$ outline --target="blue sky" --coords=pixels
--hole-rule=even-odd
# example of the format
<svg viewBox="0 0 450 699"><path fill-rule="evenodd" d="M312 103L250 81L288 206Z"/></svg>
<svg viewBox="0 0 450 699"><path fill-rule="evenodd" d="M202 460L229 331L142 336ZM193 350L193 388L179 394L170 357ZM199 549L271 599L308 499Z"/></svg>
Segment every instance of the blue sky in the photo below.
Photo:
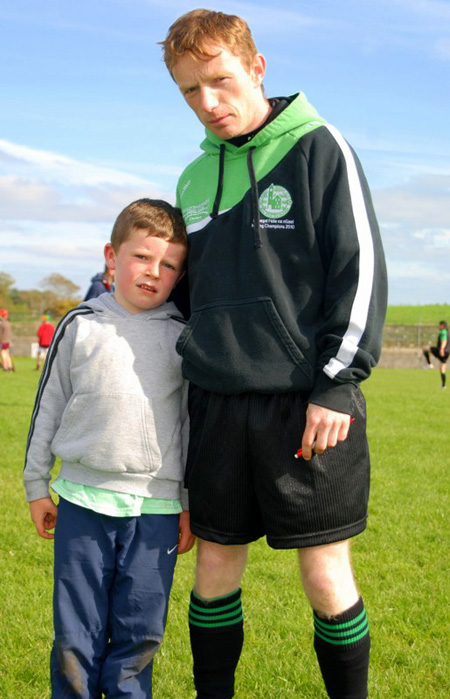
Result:
<svg viewBox="0 0 450 699"><path fill-rule="evenodd" d="M138 197L158 195L173 201L177 178L184 166L198 155L204 129L184 103L162 61L158 41L163 40L170 24L180 15L199 6L240 15L250 23L258 49L267 59L265 86L268 97L303 91L322 115L339 128L358 153L369 180L385 246L389 275L391 304L450 303L450 1L444 0L307 0L212 2L198 5L180 0L1 0L0 13L0 270L12 275L19 289L37 288L44 277L58 271L85 290L92 275L103 268L103 244L108 240L114 219L123 207Z"/></svg>

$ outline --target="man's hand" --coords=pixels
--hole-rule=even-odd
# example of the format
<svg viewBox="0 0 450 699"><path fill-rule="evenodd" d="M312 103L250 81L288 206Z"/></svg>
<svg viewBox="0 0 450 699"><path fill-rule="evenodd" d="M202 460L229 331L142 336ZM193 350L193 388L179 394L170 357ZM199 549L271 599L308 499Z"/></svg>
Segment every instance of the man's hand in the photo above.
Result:
<svg viewBox="0 0 450 699"><path fill-rule="evenodd" d="M187 552L191 550L194 545L196 538L192 533L190 529L190 515L188 511L184 511L180 513L179 522L179 533L178 554L182 554Z"/></svg>
<svg viewBox="0 0 450 699"><path fill-rule="evenodd" d="M314 454L322 454L327 448L336 446L338 441L344 441L347 437L351 419L350 415L338 412L310 403L308 406L306 414L306 424L302 440L302 457L306 460L310 460Z"/></svg>
<svg viewBox="0 0 450 699"><path fill-rule="evenodd" d="M50 497L47 497L29 502L31 518L35 526L37 533L42 537L48 539L53 539L55 534L48 532L55 527L58 514L58 508Z"/></svg>

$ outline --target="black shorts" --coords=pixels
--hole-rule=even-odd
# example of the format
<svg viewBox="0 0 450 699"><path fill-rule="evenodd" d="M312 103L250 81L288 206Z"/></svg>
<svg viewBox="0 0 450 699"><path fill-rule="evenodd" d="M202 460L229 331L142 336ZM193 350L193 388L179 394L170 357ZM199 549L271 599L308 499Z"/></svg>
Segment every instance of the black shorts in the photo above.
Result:
<svg viewBox="0 0 450 699"><path fill-rule="evenodd" d="M301 548L344 540L361 532L366 526L370 473L370 464L366 435L365 402L361 390L355 389L352 413L355 421L351 424L347 440L307 461L293 457L300 446L306 418L307 396L303 393L222 395L208 392L191 385L189 399L190 425L190 440L185 483L189 489L191 531L202 539L222 544L246 544L265 535L270 546L279 549Z"/></svg>
<svg viewBox="0 0 450 699"><path fill-rule="evenodd" d="M437 347L430 347L430 350L431 354L441 362L446 363L449 356L449 352L444 352L444 356L441 356L439 352L439 348Z"/></svg>

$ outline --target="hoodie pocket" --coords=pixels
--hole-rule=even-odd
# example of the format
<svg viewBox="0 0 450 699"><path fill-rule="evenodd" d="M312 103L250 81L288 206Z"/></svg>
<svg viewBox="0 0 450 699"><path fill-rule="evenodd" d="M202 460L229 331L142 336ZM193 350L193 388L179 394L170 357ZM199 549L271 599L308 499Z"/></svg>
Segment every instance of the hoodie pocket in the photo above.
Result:
<svg viewBox="0 0 450 699"><path fill-rule="evenodd" d="M177 343L177 350L183 358L183 367L189 380L208 390L223 393L239 393L247 391L276 392L309 389L312 384L312 368L291 336L271 299L264 297L242 301L212 304L200 308L194 312L187 326L183 331Z"/></svg>
<svg viewBox="0 0 450 699"><path fill-rule="evenodd" d="M94 469L111 473L151 473L159 467L161 462L161 454L157 445L154 416L149 401L141 396L130 394L87 394L74 395L65 409L60 427L53 440L52 451L63 460L78 463Z"/></svg>

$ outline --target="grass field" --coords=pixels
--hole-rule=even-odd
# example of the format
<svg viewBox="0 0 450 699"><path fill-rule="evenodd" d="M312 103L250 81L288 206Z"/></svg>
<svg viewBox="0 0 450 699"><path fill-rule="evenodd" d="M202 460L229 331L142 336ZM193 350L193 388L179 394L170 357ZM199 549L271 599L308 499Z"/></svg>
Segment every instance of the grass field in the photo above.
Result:
<svg viewBox="0 0 450 699"><path fill-rule="evenodd" d="M450 455L450 389L441 392L438 371L377 369L363 388L367 398L372 462L372 487L368 531L355 539L353 549L354 566L368 612L372 636L370 698L444 699L450 696L448 639L449 559L448 515ZM0 561L2 574L0 588L0 698L5 699L47 699L50 695L48 687L48 658L51 640L52 543L39 538L30 522L21 482L25 440L38 376L31 359L16 358L16 374L0 374L0 472L2 491ZM243 583L246 641L237 677L237 699L325 699L311 645L312 631L311 614L298 585L295 552L273 552L261 541L252 546L249 565ZM165 641L155 662L154 699L193 699L186 615L194 563L194 553L179 557Z"/></svg>
<svg viewBox="0 0 450 699"><path fill-rule="evenodd" d="M408 306L403 305L399 306L389 306L387 310L386 325L430 325L437 326L440 320L445 320L450 323L450 304L436 304L434 305Z"/></svg>

